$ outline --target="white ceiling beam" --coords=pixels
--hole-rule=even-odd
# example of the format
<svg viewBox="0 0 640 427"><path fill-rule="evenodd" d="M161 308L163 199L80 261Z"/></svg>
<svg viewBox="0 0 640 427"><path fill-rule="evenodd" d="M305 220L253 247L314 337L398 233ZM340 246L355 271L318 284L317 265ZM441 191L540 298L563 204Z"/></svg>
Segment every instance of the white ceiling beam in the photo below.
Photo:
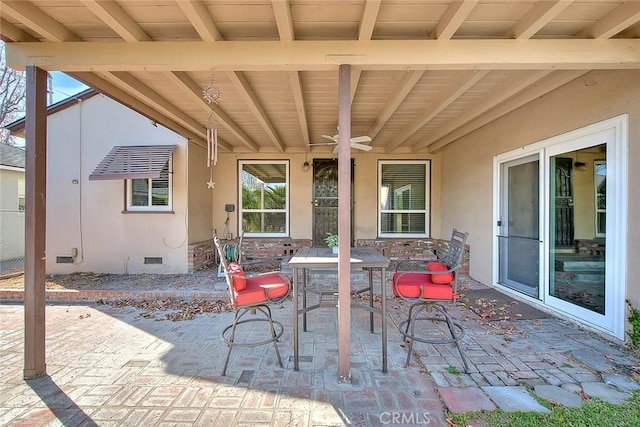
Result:
<svg viewBox="0 0 640 427"><path fill-rule="evenodd" d="M404 75L400 82L395 86L391 99L387 100L384 107L376 118L366 134L367 135L374 139L385 125L399 106L401 105L405 98L411 91L417 82L422 78L424 71L407 71Z"/></svg>
<svg viewBox="0 0 640 427"><path fill-rule="evenodd" d="M590 27L579 33L576 37L580 38L608 39L640 21L640 2L636 1L630 1L619 6L603 17Z"/></svg>
<svg viewBox="0 0 640 427"><path fill-rule="evenodd" d="M544 1L534 4L531 8L510 30L505 33L505 37L516 39L526 39L530 38L534 35L554 18L572 4L574 0L557 0L553 1Z"/></svg>
<svg viewBox="0 0 640 427"><path fill-rule="evenodd" d="M403 40L339 41L246 42L238 41L212 42L115 42L111 43L89 42L78 43L26 42L7 43L7 63L18 69L32 64L46 70L73 71L274 71L300 71L305 70L336 71L339 64L349 63L364 70L432 69L437 70L461 70L590 69L640 69L640 39L614 39L600 40L584 39L558 40L540 39L516 40L497 39L493 40Z"/></svg>
<svg viewBox="0 0 640 427"><path fill-rule="evenodd" d="M272 0L272 6L278 30L279 36L281 41L292 41L295 39L294 35L294 31L290 7L289 0Z"/></svg>
<svg viewBox="0 0 640 427"><path fill-rule="evenodd" d="M116 85L124 88L130 92L143 102L148 104L163 114L167 115L171 119L203 138L206 136L204 124L198 122L188 115L174 106L171 102L160 95L141 81L130 74L126 72L112 72L105 75L105 78Z"/></svg>
<svg viewBox="0 0 640 427"><path fill-rule="evenodd" d="M491 95L483 98L477 103L470 106L463 112L431 132L425 139L414 145L413 151L427 147L448 134L494 107L548 75L552 71L546 70L536 70L534 71L527 71L517 75L509 80L500 87L493 90Z"/></svg>
<svg viewBox="0 0 640 427"><path fill-rule="evenodd" d="M108 0L83 0L82 3L123 39L128 42L143 41L150 41L151 37L114 1Z"/></svg>
<svg viewBox="0 0 640 427"><path fill-rule="evenodd" d="M22 41L29 42L33 42L38 41L37 39L13 24L8 22L4 19L0 18L0 38L5 41L18 42Z"/></svg>
<svg viewBox="0 0 640 427"><path fill-rule="evenodd" d="M299 73L294 71L295 72L289 72L289 78L297 114L302 137L307 152L310 148L310 140L309 131L306 113L306 109L303 92L301 79Z"/></svg>
<svg viewBox="0 0 640 427"><path fill-rule="evenodd" d="M525 89L519 94L509 99L475 119L463 125L457 129L436 141L428 147L430 152L437 152L447 145L457 140L491 122L537 99L567 83L587 73L587 70L574 70L572 71L556 71Z"/></svg>
<svg viewBox="0 0 640 427"><path fill-rule="evenodd" d="M204 138L187 129L181 125L161 114L154 108L142 102L130 93L93 73L87 72L69 74L74 78L110 97L159 124L177 133L205 148ZM224 148L228 149L225 143L221 144L219 140L219 145Z"/></svg>
<svg viewBox="0 0 640 427"><path fill-rule="evenodd" d="M206 111L212 114L217 123L223 126L245 146L255 153L259 150L258 146L231 118L218 106L214 107L203 99L202 93L202 89L186 72L173 72L168 74L169 79L175 84L194 102ZM230 147L228 151L232 151Z"/></svg>
<svg viewBox="0 0 640 427"><path fill-rule="evenodd" d="M1 5L2 13L10 16L39 34L48 41L61 42L80 41L79 37L60 23L31 3L26 1L3 1Z"/></svg>
<svg viewBox="0 0 640 427"><path fill-rule="evenodd" d="M370 0L365 2L365 5L359 27L358 36L358 40L362 41L365 40L371 40L372 38L379 11L381 0ZM351 103L353 103L358 86L362 71L359 69L352 69L350 81L351 81L350 94Z"/></svg>
<svg viewBox="0 0 640 427"><path fill-rule="evenodd" d="M384 147L387 152L391 152L408 140L413 135L426 125L430 121L468 90L486 75L490 72L485 70L483 71L465 71L449 85L449 87L436 97L422 113L401 133L393 138L391 143Z"/></svg>
<svg viewBox="0 0 640 427"><path fill-rule="evenodd" d="M271 121L268 117L260 102L244 74L236 72L226 74L236 89L239 95L245 102L250 110L254 115L259 123L267 133L268 137L274 145L280 152L284 152L284 146Z"/></svg>
<svg viewBox="0 0 640 427"><path fill-rule="evenodd" d="M299 73L295 71L290 71L288 73L300 128L306 151L310 151L310 140L306 110L302 86L301 77ZM289 0L272 0L272 5L281 41L293 41L295 38Z"/></svg>
<svg viewBox="0 0 640 427"><path fill-rule="evenodd" d="M457 0L452 2L432 33L431 37L438 40L447 40L451 39L460 26L475 7L479 0Z"/></svg>
<svg viewBox="0 0 640 427"><path fill-rule="evenodd" d="M202 1L193 1L177 0L177 4L200 36L205 41L216 41L223 40L223 37L219 31L205 5Z"/></svg>

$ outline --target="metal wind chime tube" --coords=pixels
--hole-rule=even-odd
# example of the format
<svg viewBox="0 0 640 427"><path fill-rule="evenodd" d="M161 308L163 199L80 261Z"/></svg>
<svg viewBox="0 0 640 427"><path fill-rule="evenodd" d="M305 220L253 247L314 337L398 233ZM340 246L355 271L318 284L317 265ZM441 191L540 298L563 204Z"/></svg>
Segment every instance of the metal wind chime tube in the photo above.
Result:
<svg viewBox="0 0 640 427"><path fill-rule="evenodd" d="M212 111L206 123L207 155L207 166L210 170L210 179L207 183L208 188L214 188L215 184L213 167L217 164L218 147L217 134L217 128ZM221 97L221 92L219 88L216 84L215 77L212 72L211 81L209 85L203 88L203 99L210 104L217 104Z"/></svg>

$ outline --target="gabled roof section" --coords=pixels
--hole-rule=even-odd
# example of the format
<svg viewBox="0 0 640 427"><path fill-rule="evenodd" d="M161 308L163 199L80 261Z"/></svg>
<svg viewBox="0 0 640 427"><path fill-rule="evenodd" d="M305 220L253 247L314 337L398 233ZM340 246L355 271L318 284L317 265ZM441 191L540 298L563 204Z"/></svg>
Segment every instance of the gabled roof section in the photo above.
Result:
<svg viewBox="0 0 640 427"><path fill-rule="evenodd" d="M89 88L77 94L53 104L47 107L47 114L48 116L57 112L71 107L77 105L78 101L83 101L99 94L99 92L92 88ZM4 128L10 131L11 135L18 136L24 136L20 134L24 133L26 117L20 119L6 125Z"/></svg>
<svg viewBox="0 0 640 427"><path fill-rule="evenodd" d="M0 166L5 166L25 169L25 151L24 149L6 144L0 144Z"/></svg>
<svg viewBox="0 0 640 427"><path fill-rule="evenodd" d="M112 180L145 178L159 178L162 170L165 167L177 145L149 145L147 146L114 146L110 151L90 175L88 180Z"/></svg>

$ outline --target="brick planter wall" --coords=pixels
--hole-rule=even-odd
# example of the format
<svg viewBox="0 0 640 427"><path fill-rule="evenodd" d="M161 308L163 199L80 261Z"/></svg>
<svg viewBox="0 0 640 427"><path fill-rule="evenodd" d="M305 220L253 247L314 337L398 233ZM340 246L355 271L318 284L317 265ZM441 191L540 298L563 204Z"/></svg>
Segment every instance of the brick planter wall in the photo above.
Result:
<svg viewBox="0 0 640 427"><path fill-rule="evenodd" d="M214 266L215 262L213 240L209 240L189 245L188 250L188 272L192 273L193 272L205 268Z"/></svg>
<svg viewBox="0 0 640 427"><path fill-rule="evenodd" d="M406 259L429 259L433 253L437 254L446 248L448 240L430 239L359 239L354 243L358 247L373 247L391 260ZM244 238L242 246L242 259L248 261L281 259L286 258L295 253L299 248L311 246L311 241L306 239L274 238ZM213 242L211 240L189 246L189 272L214 265L215 261L213 257ZM469 248L467 244L465 250L460 276L469 276Z"/></svg>
<svg viewBox="0 0 640 427"><path fill-rule="evenodd" d="M581 254L585 254L597 256L605 256L605 243L604 238L600 239L575 239L575 248L577 253Z"/></svg>

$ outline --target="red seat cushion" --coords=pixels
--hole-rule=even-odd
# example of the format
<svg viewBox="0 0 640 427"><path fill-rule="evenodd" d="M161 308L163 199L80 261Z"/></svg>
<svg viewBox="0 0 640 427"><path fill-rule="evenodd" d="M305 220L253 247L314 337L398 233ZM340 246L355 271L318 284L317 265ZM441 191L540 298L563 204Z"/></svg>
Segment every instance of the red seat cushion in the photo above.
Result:
<svg viewBox="0 0 640 427"><path fill-rule="evenodd" d="M443 274L435 274L431 275L431 279L433 283L442 284L448 284L454 281L454 273L445 273ZM440 262L427 262L427 270L433 272L441 272L449 270L449 269L444 263Z"/></svg>
<svg viewBox="0 0 640 427"><path fill-rule="evenodd" d="M269 273L246 278L246 287L244 290L235 292L235 306L245 306L258 304L266 301L280 298L288 294L289 288L289 281L281 276L279 273Z"/></svg>
<svg viewBox="0 0 640 427"><path fill-rule="evenodd" d="M247 281L245 276L245 272L239 264L235 262L230 262L227 269L232 276L233 286L236 292L239 292L245 290L247 286Z"/></svg>
<svg viewBox="0 0 640 427"><path fill-rule="evenodd" d="M409 272L411 273L396 272L393 277L393 287L394 295L409 298L420 298L442 300L455 300L461 296L453 293L453 288L450 283L443 284L433 283L432 279L435 275L427 273L419 273ZM419 289L422 285L422 293Z"/></svg>

